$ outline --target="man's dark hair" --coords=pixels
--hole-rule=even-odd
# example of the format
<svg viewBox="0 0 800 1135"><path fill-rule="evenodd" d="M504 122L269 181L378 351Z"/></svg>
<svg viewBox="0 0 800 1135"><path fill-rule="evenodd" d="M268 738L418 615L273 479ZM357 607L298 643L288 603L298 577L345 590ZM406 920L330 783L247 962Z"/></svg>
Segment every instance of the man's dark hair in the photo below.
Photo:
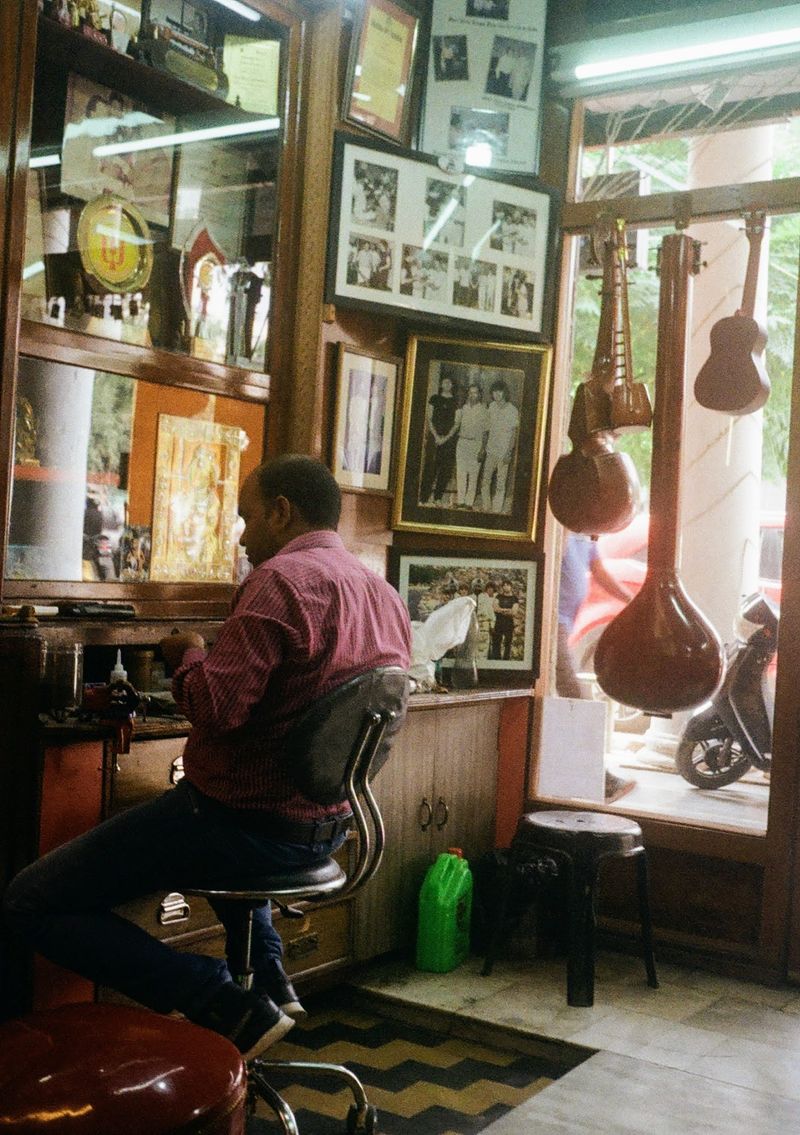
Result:
<svg viewBox="0 0 800 1135"><path fill-rule="evenodd" d="M337 530L341 510L341 495L339 487L333 476L326 466L314 458L298 454L286 454L264 463L257 471L257 478L260 491L265 500L272 500L282 495L293 504L306 522L317 528Z"/></svg>

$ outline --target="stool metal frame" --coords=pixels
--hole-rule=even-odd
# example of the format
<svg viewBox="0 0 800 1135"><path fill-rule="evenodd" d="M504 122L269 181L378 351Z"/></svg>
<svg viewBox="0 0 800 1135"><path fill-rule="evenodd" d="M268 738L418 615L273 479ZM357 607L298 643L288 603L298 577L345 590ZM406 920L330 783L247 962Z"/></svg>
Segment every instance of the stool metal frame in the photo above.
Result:
<svg viewBox="0 0 800 1135"><path fill-rule="evenodd" d="M319 700L300 721L285 745L290 757L289 767L304 794L325 804L338 797L349 802L358 839L354 867L348 873L331 857L312 867L262 877L247 889L191 889L190 894L242 903L239 924L233 927L228 942L228 963L235 980L246 990L252 987L251 949L253 910L272 901L286 917L304 917L305 911L291 904L344 898L367 883L380 865L385 845L385 830L381 814L368 779L385 762L392 740L404 718L408 691L406 672L394 667L383 667L359 676ZM377 1133L377 1111L367 1100L362 1083L347 1067L324 1062L258 1059L248 1062L248 1076L252 1096L260 1096L276 1113L287 1135L300 1135L296 1120L289 1105L269 1082L269 1071L287 1070L302 1076L324 1075L345 1081L355 1098L347 1116L347 1135Z"/></svg>
<svg viewBox="0 0 800 1135"><path fill-rule="evenodd" d="M654 953L650 906L647 856L639 825L625 817L592 812L544 811L521 816L511 847L501 886L499 911L482 970L484 976L491 973L500 943L514 881L520 867L540 855L551 857L565 881L568 911L567 1001L570 1006L589 1007L594 1003L596 904L596 888L601 861L610 858L635 858L642 951L649 987L658 988Z"/></svg>

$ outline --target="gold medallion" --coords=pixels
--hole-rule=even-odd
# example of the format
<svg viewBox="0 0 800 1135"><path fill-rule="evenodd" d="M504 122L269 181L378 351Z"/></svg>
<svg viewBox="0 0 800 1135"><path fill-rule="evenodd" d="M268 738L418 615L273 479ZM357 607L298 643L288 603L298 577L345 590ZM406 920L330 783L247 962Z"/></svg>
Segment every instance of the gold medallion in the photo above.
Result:
<svg viewBox="0 0 800 1135"><path fill-rule="evenodd" d="M115 194L104 193L84 206L78 222L77 241L83 267L107 291L122 293L141 290L148 282L153 267L153 248L149 227L140 210L130 202Z"/></svg>

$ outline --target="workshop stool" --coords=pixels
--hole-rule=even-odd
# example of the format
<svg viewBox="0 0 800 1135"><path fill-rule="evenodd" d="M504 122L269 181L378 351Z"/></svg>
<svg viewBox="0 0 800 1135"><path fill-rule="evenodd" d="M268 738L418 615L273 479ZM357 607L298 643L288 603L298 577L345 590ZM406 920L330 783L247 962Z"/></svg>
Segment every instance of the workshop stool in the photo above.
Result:
<svg viewBox="0 0 800 1135"><path fill-rule="evenodd" d="M613 813L566 811L531 811L520 818L511 846L501 891L500 907L482 971L486 975L491 971L501 939L509 900L516 875L522 866L550 856L557 871L564 879L568 914L567 1002L571 1006L589 1007L594 1003L595 942L595 893L600 863L607 858L635 858L642 948L649 987L658 988L653 946L649 896L647 858L640 826L628 818Z"/></svg>
<svg viewBox="0 0 800 1135"><path fill-rule="evenodd" d="M0 1130L11 1135L165 1135L244 1135L247 1085L244 1062L234 1045L224 1037L183 1020L167 1017L144 1009L108 1004L80 1003L36 1013L0 1024Z"/></svg>
<svg viewBox="0 0 800 1135"><path fill-rule="evenodd" d="M354 678L315 701L281 744L294 780L307 798L323 804L346 800L350 807L355 850L346 872L332 856L314 865L248 879L248 887L187 888L186 893L237 904L238 919L228 920L226 952L230 974L241 987L250 989L253 981L251 962L253 910L273 901L285 917L302 917L306 911L291 904L313 904L352 895L370 879L381 863L385 842L385 826L369 781L388 756L392 741L404 719L408 695L407 673L397 667L380 667ZM378 1135L377 1108L369 1104L359 1078L345 1066L322 1062L256 1058L248 1063L248 1078L253 1094L260 1096L277 1114L286 1135L299 1135L296 1119L291 1108L267 1079L273 1071L289 1071L294 1075L339 1079L348 1086L354 1101L346 1116L347 1135Z"/></svg>
<svg viewBox="0 0 800 1135"><path fill-rule="evenodd" d="M229 924L227 940L227 962L233 979L244 989L251 989L253 982L251 963L253 917L254 909L274 901L285 918L305 917L306 911L288 904L299 902L315 902L339 896L347 890L350 877L332 857L310 867L293 869L289 872L261 877L246 890L192 888L186 890L186 894L237 904L237 916ZM269 1081L270 1073L288 1071L305 1079L329 1078L343 1082L350 1090L353 1100L346 1117L346 1129L349 1134L377 1135L377 1109L368 1102L363 1085L357 1076L346 1067L328 1062L268 1059L262 1056L249 1061L247 1070L250 1087L275 1111L286 1135L299 1135L297 1121L291 1108Z"/></svg>

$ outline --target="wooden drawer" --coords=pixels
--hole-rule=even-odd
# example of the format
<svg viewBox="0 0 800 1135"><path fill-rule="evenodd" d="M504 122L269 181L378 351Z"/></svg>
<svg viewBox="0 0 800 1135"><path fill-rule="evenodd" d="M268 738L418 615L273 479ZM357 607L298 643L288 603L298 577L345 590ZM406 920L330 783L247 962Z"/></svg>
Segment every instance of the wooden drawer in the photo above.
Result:
<svg viewBox="0 0 800 1135"><path fill-rule="evenodd" d="M116 913L140 926L151 935L162 940L170 940L210 929L218 925L216 916L206 900L197 896L186 896L176 892L168 895L150 895L116 907Z"/></svg>
<svg viewBox="0 0 800 1135"><path fill-rule="evenodd" d="M119 754L111 772L107 815L113 815L125 809L157 797L176 783L183 776L182 756L186 740L184 736L136 742L131 745L129 754Z"/></svg>
<svg viewBox="0 0 800 1135"><path fill-rule="evenodd" d="M295 976L326 966L347 961L351 956L351 917L352 905L347 901L308 911L302 919L287 919L278 914L274 924L281 935L284 946L284 964L288 973Z"/></svg>

